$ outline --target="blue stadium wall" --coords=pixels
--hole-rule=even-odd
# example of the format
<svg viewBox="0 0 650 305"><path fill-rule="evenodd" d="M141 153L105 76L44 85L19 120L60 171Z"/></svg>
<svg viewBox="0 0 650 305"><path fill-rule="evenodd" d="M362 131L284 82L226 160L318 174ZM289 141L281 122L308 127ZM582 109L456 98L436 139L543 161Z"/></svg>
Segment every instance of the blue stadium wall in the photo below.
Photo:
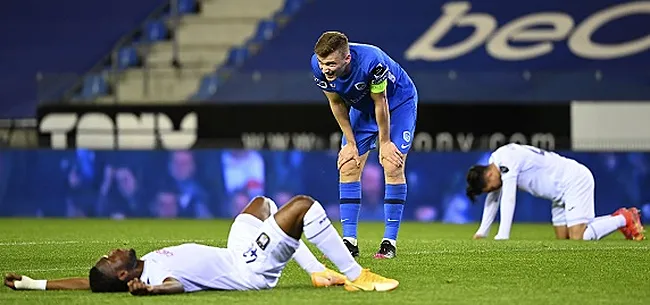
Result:
<svg viewBox="0 0 650 305"><path fill-rule="evenodd" d="M45 217L90 217L133 218L138 217L233 218L254 195L267 195L281 204L296 194L309 194L323 203L331 217L338 219L338 190L335 152L270 151L213 149L185 151L98 151L80 149L64 151L39 150L31 151L0 151L0 216ZM483 195L474 206L465 196L464 174L470 165L487 162L488 152L464 152L432 153L412 152L407 163L408 195L404 218L409 221L460 223L480 221ZM590 167L594 174L596 183L596 211L598 215L610 214L621 206L642 206L645 219L650 221L650 153L584 153L564 152L567 156L572 157ZM362 221L383 221L383 175L375 153L370 154L363 178ZM515 221L550 222L550 202L520 192L517 198Z"/></svg>

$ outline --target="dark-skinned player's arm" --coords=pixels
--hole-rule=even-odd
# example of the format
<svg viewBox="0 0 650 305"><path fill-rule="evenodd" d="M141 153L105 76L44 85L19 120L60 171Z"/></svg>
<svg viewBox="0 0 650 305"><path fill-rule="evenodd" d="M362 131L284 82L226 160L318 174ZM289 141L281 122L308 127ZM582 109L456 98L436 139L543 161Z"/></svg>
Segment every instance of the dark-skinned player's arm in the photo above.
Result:
<svg viewBox="0 0 650 305"><path fill-rule="evenodd" d="M152 295L161 295L180 294L186 292L181 282L171 277L169 277L164 280L162 284L158 285L148 285L143 282L138 278L136 278L128 282L129 292L133 295L137 296Z"/></svg>
<svg viewBox="0 0 650 305"><path fill-rule="evenodd" d="M15 290L90 290L90 285L87 277L67 278L48 280L35 280L23 275L12 273L7 273L4 278L4 285Z"/></svg>
<svg viewBox="0 0 650 305"><path fill-rule="evenodd" d="M344 102L342 98L336 93L323 90L324 93L329 101L330 107L335 118L348 144L356 145L354 134L350 122L349 111Z"/></svg>

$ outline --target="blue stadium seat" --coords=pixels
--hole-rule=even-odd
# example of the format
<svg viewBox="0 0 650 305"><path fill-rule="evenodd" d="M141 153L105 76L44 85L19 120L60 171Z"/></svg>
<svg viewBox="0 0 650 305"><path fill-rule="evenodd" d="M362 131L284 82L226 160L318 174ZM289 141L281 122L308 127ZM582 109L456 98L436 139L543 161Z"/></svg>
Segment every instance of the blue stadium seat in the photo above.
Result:
<svg viewBox="0 0 650 305"><path fill-rule="evenodd" d="M152 21L146 22L143 32L141 40L147 42L154 42L158 41L165 40L169 37L169 32L167 27L164 21L160 20L156 20Z"/></svg>
<svg viewBox="0 0 650 305"><path fill-rule="evenodd" d="M262 43L265 41L270 40L273 36L277 28L277 22L270 20L262 20L258 25L257 31L253 37L249 42L256 43Z"/></svg>
<svg viewBox="0 0 650 305"><path fill-rule="evenodd" d="M178 10L179 15L183 15L196 13L198 10L197 0L177 0ZM164 16L167 17L171 16L171 10L172 6L170 2L170 6L164 10Z"/></svg>
<svg viewBox="0 0 650 305"><path fill-rule="evenodd" d="M285 3L284 7L282 9L282 13L288 15L292 15L298 11L305 2L305 0L286 0Z"/></svg>
<svg viewBox="0 0 650 305"><path fill-rule="evenodd" d="M137 66L140 64L140 61L136 48L132 46L121 48L118 52L118 59L117 68L122 69Z"/></svg>
<svg viewBox="0 0 650 305"><path fill-rule="evenodd" d="M225 65L229 67L237 67L243 64L246 59L247 59L249 55L249 51L247 47L238 47L240 48L235 48L231 49L227 60Z"/></svg>
<svg viewBox="0 0 650 305"><path fill-rule="evenodd" d="M90 75L85 77L82 89L80 94L80 98L84 99L88 99L93 98L107 94L108 90L107 83L102 75Z"/></svg>
<svg viewBox="0 0 650 305"><path fill-rule="evenodd" d="M178 0L178 9L180 14L188 14L195 13L197 10L197 5L196 0Z"/></svg>
<svg viewBox="0 0 650 305"><path fill-rule="evenodd" d="M191 100L203 100L208 99L215 94L219 84L219 79L217 73L210 73L212 74L205 75L202 79L198 90L195 95L192 96Z"/></svg>

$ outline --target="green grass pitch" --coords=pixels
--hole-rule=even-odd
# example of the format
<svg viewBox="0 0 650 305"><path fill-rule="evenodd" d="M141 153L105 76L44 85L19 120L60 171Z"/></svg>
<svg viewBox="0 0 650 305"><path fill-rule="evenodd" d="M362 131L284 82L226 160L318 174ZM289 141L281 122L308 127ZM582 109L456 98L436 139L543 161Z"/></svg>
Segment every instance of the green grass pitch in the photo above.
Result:
<svg viewBox="0 0 650 305"><path fill-rule="evenodd" d="M5 287L0 288L0 304L111 304L126 302L130 304L310 304L473 304L582 304L586 305L637 304L650 304L650 247L646 241L638 242L626 241L618 231L598 242L556 241L550 224L514 224L512 237L510 241L470 240L477 224L462 225L402 223L396 260L380 261L372 259L383 233L383 223L360 223L360 264L383 275L398 279L401 284L397 290L385 293L367 292L347 292L341 287L311 288L309 277L293 261L288 265L277 288L273 290L257 292L202 292L172 296L134 297L127 293L109 294L93 294L89 292L13 291ZM225 246L230 222L225 220L134 220L120 221L98 220L58 220L0 219L0 272L12 271L36 278L54 278L86 275L89 268L100 256L117 247L135 248L139 256L160 247L187 242L196 242L219 246Z"/></svg>

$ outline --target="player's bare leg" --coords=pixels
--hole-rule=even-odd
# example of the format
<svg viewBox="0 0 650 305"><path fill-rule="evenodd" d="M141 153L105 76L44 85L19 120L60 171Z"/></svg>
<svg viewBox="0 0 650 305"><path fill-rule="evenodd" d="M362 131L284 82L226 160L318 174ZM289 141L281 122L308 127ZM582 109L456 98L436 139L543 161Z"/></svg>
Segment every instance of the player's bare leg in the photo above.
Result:
<svg viewBox="0 0 650 305"><path fill-rule="evenodd" d="M346 290L353 291L361 290L368 291L386 291L394 289L399 285L398 281L380 276L362 268L347 250L342 240L333 226L320 203L307 196L295 196L273 216L278 228L292 238L299 239L304 232L307 239L318 247L338 268L348 279L345 284Z"/></svg>
<svg viewBox="0 0 650 305"><path fill-rule="evenodd" d="M314 255L304 243L302 240L299 240L299 246L293 256L293 258L306 272L310 274L312 280L312 284L316 287L325 287L345 284L346 277L341 274L325 267ZM257 196L247 205L241 213L244 214L249 214L263 221L278 211L276 203L269 198L261 196Z"/></svg>
<svg viewBox="0 0 650 305"><path fill-rule="evenodd" d="M561 225L563 226L554 226L555 236L556 234L556 239L569 239L569 233L568 229L566 225Z"/></svg>
<svg viewBox="0 0 650 305"><path fill-rule="evenodd" d="M340 216L342 227L344 243L353 257L359 257L359 250L357 240L357 235L358 221L361 203L361 185L360 180L362 172L367 160L368 152L360 156L360 163L358 167L355 161L350 161L342 165L339 170Z"/></svg>
<svg viewBox="0 0 650 305"><path fill-rule="evenodd" d="M403 212L404 205L406 200L407 190L405 171L405 163L407 155L404 153L404 162L400 167L391 162L385 161L381 162L384 169L385 183L384 213L385 219L385 232L379 250L374 257L378 259L390 259L396 257L396 243Z"/></svg>
<svg viewBox="0 0 650 305"><path fill-rule="evenodd" d="M645 239L645 230L641 222L638 210L635 208L625 209L627 208L621 208L611 215L601 216L596 218L588 224L579 224L568 227L570 239L577 240L583 239L586 240L599 240L617 230L621 230L628 240L641 240Z"/></svg>

